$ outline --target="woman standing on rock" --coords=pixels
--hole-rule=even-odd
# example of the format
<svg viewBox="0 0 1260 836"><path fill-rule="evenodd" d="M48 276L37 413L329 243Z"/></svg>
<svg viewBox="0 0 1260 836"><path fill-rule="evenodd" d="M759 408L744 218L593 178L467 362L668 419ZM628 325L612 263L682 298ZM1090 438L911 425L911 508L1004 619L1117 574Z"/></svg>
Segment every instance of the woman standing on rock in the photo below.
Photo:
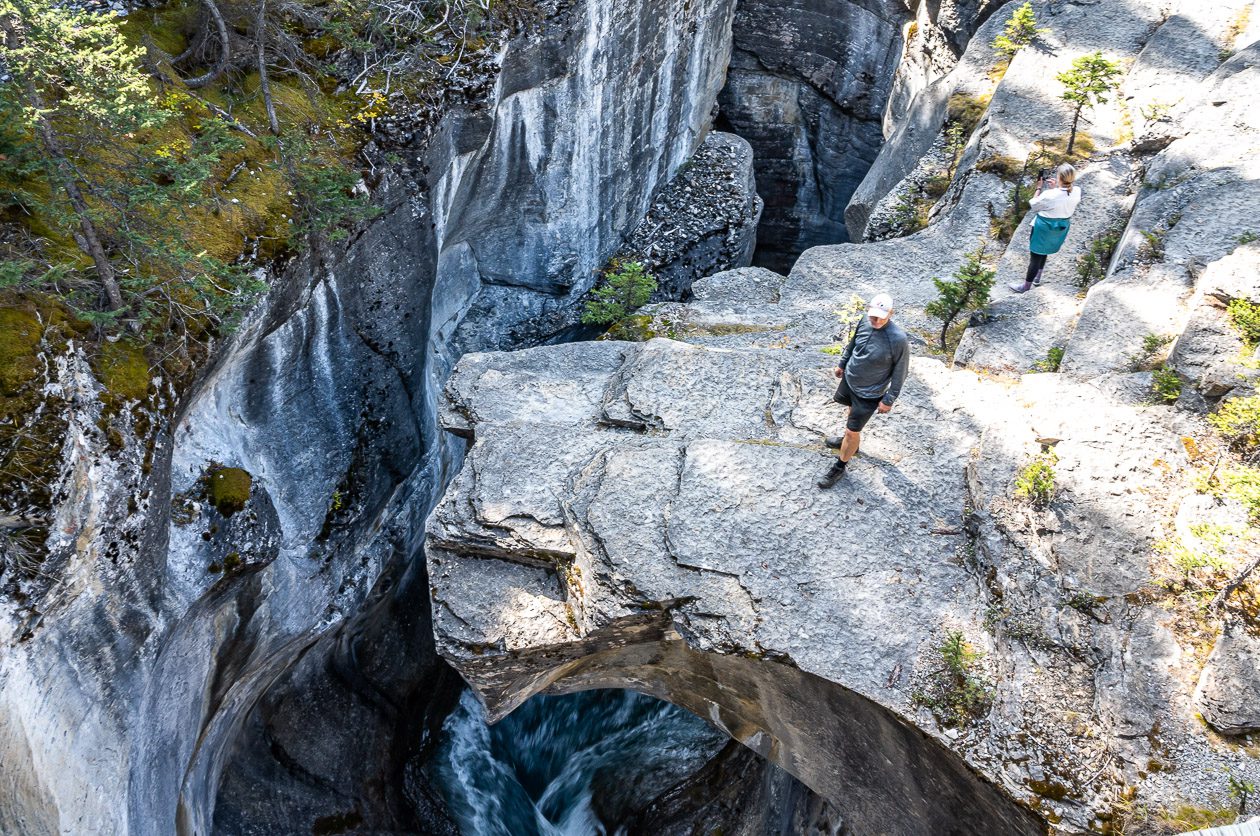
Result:
<svg viewBox="0 0 1260 836"><path fill-rule="evenodd" d="M1041 277L1048 255L1058 252L1067 236L1070 226L1070 220L1082 197L1081 189L1073 186L1078 172L1072 165L1065 163L1057 168L1057 178L1040 178L1036 192L1030 201L1030 209L1037 212L1032 229L1030 243L1030 261L1024 282L1011 282L1009 288L1019 294L1041 284Z"/></svg>

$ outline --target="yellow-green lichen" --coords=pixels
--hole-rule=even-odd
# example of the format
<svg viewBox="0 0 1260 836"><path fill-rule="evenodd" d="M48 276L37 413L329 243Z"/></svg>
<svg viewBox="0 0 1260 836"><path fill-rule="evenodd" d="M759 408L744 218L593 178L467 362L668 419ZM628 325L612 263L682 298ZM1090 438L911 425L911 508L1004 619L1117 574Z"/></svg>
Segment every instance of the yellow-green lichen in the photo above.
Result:
<svg viewBox="0 0 1260 836"><path fill-rule="evenodd" d="M248 472L240 468L226 467L213 467L207 476L207 499L223 515L229 517L243 509L249 498L252 485L252 477Z"/></svg>
<svg viewBox="0 0 1260 836"><path fill-rule="evenodd" d="M964 134L970 135L987 110L991 98L991 94L977 96L964 93L956 93L949 99L947 117L949 121L960 123L963 127Z"/></svg>
<svg viewBox="0 0 1260 836"><path fill-rule="evenodd" d="M613 324L603 336L603 339L639 342L644 342L659 335L652 327L653 316L639 314L626 317Z"/></svg>

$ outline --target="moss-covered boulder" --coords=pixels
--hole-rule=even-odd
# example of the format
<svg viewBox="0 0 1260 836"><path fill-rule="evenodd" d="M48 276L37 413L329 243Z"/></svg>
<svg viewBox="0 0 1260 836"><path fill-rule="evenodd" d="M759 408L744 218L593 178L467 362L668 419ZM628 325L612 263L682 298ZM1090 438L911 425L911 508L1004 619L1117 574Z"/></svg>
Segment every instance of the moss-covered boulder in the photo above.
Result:
<svg viewBox="0 0 1260 836"><path fill-rule="evenodd" d="M248 472L240 468L226 467L212 467L208 474L207 485L207 500L226 518L243 509L249 498L252 485L252 477Z"/></svg>

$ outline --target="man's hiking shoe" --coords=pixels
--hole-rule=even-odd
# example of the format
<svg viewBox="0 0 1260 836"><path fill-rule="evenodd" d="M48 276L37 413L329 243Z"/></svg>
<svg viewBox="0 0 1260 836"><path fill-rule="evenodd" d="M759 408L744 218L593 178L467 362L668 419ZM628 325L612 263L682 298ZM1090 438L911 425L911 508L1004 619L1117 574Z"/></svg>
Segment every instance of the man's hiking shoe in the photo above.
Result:
<svg viewBox="0 0 1260 836"><path fill-rule="evenodd" d="M843 436L831 436L825 438L824 443L826 447L834 449L841 449L843 441Z"/></svg>
<svg viewBox="0 0 1260 836"><path fill-rule="evenodd" d="M820 488L827 489L835 485L843 476L846 469L846 463L837 459L825 475L817 483Z"/></svg>

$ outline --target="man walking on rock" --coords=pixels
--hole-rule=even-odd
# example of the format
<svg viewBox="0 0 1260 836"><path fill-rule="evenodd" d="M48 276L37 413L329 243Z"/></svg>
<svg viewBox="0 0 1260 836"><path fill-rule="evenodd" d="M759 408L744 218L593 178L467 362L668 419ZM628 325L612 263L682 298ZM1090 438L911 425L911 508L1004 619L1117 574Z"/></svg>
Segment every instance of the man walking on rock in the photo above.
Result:
<svg viewBox="0 0 1260 836"><path fill-rule="evenodd" d="M893 310L891 296L881 292L871 300L867 314L858 325L834 373L840 380L834 399L849 409L843 436L826 438L826 447L839 448L839 457L818 484L819 488L830 488L843 477L848 463L858 451L861 431L874 412L886 413L891 410L908 373L909 359L908 339L903 329L891 321Z"/></svg>

